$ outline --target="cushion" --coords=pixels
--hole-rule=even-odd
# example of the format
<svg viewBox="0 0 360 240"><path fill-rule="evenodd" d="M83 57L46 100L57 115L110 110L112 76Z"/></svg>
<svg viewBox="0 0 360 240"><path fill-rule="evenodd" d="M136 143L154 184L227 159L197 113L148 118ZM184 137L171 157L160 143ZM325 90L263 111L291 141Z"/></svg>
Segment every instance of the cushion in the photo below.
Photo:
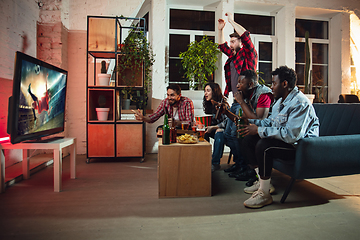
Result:
<svg viewBox="0 0 360 240"><path fill-rule="evenodd" d="M320 122L320 136L348 135L355 134L360 134L360 103L342 103L330 104L314 103L313 105Z"/></svg>

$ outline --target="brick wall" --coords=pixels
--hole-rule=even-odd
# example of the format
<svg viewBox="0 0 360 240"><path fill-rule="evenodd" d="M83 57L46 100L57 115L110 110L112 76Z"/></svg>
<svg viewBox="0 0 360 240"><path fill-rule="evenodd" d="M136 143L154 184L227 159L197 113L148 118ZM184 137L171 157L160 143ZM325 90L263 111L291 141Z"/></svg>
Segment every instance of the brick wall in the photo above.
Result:
<svg viewBox="0 0 360 240"><path fill-rule="evenodd" d="M67 53L68 39L68 31L61 22L51 23L41 23L39 22L37 26L37 58L63 69L68 69L67 59L68 57Z"/></svg>

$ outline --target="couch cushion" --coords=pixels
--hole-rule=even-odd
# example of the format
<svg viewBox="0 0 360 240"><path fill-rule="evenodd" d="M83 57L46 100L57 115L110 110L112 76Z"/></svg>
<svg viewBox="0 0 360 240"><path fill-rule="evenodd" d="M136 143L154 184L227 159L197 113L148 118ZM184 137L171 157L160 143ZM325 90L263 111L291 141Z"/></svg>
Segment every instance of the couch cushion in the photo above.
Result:
<svg viewBox="0 0 360 240"><path fill-rule="evenodd" d="M320 126L320 136L324 136L360 134L360 103L345 103L329 104L313 103L316 113L319 118Z"/></svg>

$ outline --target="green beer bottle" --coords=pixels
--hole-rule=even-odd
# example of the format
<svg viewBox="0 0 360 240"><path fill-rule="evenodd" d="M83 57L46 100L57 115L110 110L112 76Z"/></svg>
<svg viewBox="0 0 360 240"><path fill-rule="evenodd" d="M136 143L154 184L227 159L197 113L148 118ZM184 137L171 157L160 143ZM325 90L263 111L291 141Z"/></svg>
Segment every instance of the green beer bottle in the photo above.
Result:
<svg viewBox="0 0 360 240"><path fill-rule="evenodd" d="M239 126L244 124L244 120L240 117L242 117L242 110L240 107L239 112L238 114L239 118L237 121L237 130L239 130L244 127ZM243 138L243 135L242 137L238 131L237 132L237 138Z"/></svg>
<svg viewBox="0 0 360 240"><path fill-rule="evenodd" d="M168 114L165 114L164 118L164 122L162 134L162 144L165 145L171 144L170 143L170 128L168 122Z"/></svg>

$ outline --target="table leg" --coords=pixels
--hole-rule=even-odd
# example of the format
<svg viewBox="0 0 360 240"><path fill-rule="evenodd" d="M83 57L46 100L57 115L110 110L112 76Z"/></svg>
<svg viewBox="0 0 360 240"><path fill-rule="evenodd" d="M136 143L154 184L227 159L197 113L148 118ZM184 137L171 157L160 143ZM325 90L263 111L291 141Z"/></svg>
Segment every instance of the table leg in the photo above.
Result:
<svg viewBox="0 0 360 240"><path fill-rule="evenodd" d="M4 154L3 149L0 148L0 193L6 192L5 191L5 158Z"/></svg>
<svg viewBox="0 0 360 240"><path fill-rule="evenodd" d="M62 188L62 153L62 149L54 149L54 192L60 192Z"/></svg>
<svg viewBox="0 0 360 240"><path fill-rule="evenodd" d="M76 177L76 139L74 139L74 143L70 146L70 177L71 179L75 179Z"/></svg>
<svg viewBox="0 0 360 240"><path fill-rule="evenodd" d="M27 149L23 149L23 155L22 155L23 157L22 162L23 178L25 179L29 179L30 177L30 171L29 164L30 160L29 162L27 154Z"/></svg>

